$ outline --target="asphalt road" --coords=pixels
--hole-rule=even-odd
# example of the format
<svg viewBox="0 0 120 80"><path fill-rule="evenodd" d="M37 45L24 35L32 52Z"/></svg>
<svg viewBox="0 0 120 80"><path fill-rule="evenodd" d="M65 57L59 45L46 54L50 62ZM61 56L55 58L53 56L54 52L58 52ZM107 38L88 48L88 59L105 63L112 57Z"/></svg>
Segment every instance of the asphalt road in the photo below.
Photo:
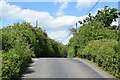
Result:
<svg viewBox="0 0 120 80"><path fill-rule="evenodd" d="M83 60L74 59L70 58L37 58L33 59L34 62L29 65L28 69L24 75L23 74L23 78L110 78L112 77L105 72L101 70L95 66L86 62Z"/></svg>

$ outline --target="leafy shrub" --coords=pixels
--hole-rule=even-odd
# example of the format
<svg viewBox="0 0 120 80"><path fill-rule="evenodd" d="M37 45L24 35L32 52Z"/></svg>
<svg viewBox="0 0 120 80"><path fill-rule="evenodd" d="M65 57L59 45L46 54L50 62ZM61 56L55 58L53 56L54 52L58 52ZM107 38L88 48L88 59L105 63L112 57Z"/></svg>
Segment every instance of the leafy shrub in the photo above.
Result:
<svg viewBox="0 0 120 80"><path fill-rule="evenodd" d="M36 27L33 27L30 23L24 22L22 23L16 23L16 24L12 26L8 26L4 28L0 29L1 32L2 30L1 36L2 34L2 39L1 38L0 40L2 40L2 52L3 52L2 59L3 62L1 63L3 64L2 69L2 79L5 80L16 80L24 71L28 63L31 59L31 57L61 57L62 52L61 54L62 47L63 45L49 38L45 32L40 28Z"/></svg>
<svg viewBox="0 0 120 80"><path fill-rule="evenodd" d="M82 51L85 47L88 42L92 40L99 40L104 38L111 39L116 39L117 41L118 37L117 34L113 31L109 29L105 28L104 28L102 23L97 21L92 21L94 22L90 22L90 23L85 25L80 28L80 32L76 35L77 43L78 44L80 45L78 46L81 50L82 53Z"/></svg>
<svg viewBox="0 0 120 80"><path fill-rule="evenodd" d="M2 56L3 60L2 61L3 66L2 64L2 80L14 80L18 78L20 74L22 74L25 70L26 67L28 63L31 59L31 57L33 54L34 53L30 50L28 45L23 43L17 42L16 43L16 44L13 48L8 50L7 52L3 51Z"/></svg>
<svg viewBox="0 0 120 80"><path fill-rule="evenodd" d="M119 68L119 60L118 60L120 53L118 51L119 46L118 45L118 41L111 39L103 39L99 40L94 40L89 42L81 54L81 57L88 59L98 64L98 66L103 67L103 69L104 69L110 73L116 76L116 77L120 77Z"/></svg>
<svg viewBox="0 0 120 80"><path fill-rule="evenodd" d="M74 54L77 54L78 57L82 52L85 47L88 43L89 41L94 40L99 40L105 38L109 39L113 39L117 40L118 38L118 36L115 31L109 29L104 27L104 24L98 21L93 21L91 22L87 23L89 24L85 24L79 28L79 32L75 35L74 34L73 38L70 39L70 42L68 46L74 47L75 51L74 50Z"/></svg>
<svg viewBox="0 0 120 80"><path fill-rule="evenodd" d="M68 58L72 58L75 57L74 51L74 47L70 47L68 51L68 55L67 56Z"/></svg>
<svg viewBox="0 0 120 80"><path fill-rule="evenodd" d="M13 48L14 44L15 45L14 41L16 40L20 40L25 43L28 43L30 47L31 50L33 50L36 57L54 56L58 57L56 56L60 56L60 54L61 54L59 49L63 47L59 44L61 43L56 42L48 37L46 33L43 31L42 30L42 29L37 27L33 27L33 26L26 22L22 22L24 23L19 24L21 23L17 23L13 26L8 26L0 30L2 30L2 49L6 51L7 51L12 48Z"/></svg>

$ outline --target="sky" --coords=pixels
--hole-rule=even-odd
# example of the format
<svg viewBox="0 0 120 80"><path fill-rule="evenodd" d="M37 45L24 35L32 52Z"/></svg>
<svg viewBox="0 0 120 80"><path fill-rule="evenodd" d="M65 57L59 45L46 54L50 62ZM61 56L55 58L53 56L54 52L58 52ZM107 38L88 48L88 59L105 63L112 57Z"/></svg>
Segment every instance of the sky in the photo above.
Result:
<svg viewBox="0 0 120 80"><path fill-rule="evenodd" d="M62 44L67 44L72 36L71 34L69 37L70 32L69 29L71 26L75 26L76 22L80 21L78 20L82 20L89 14L87 14L88 12L94 5L98 0L86 0L86 3L85 0L73 0L75 1L69 0L40 0L42 1L34 0L5 0L3 1L4 0L0 1L0 16L2 16L2 20L0 23L0 28L5 27L11 25L12 25L17 22L21 22L24 21L29 22L33 25L35 25L35 22L38 21L38 26L42 28L44 31L45 29L49 37L55 40L64 43ZM100 2L93 8L91 12L93 15L96 14L96 13L98 9L102 9L104 6L108 6L111 8L117 8L118 10L118 1L120 0L109 0L109 2L104 0L100 0ZM113 22L112 24L114 25L115 23L117 26L117 22Z"/></svg>

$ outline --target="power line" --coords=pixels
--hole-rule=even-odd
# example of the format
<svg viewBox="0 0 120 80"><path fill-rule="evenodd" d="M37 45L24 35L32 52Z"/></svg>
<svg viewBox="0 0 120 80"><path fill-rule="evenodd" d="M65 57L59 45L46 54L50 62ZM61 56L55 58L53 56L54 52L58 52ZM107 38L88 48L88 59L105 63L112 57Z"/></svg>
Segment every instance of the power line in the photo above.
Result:
<svg viewBox="0 0 120 80"><path fill-rule="evenodd" d="M86 15L89 15L87 14L91 12L89 11L92 11L100 1L101 0L98 0L93 6L87 13ZM78 25L76 21L76 28L77 30L77 25ZM83 16L82 20L83 20L85 16Z"/></svg>
<svg viewBox="0 0 120 80"><path fill-rule="evenodd" d="M88 15L96 6L100 1L101 0L98 0L93 6L87 13L86 15ZM86 17L84 16L83 16L82 20ZM77 28L77 21L76 23L76 30Z"/></svg>
<svg viewBox="0 0 120 80"><path fill-rule="evenodd" d="M92 12L92 8L93 10L100 1L101 0L98 0L88 12L86 15L89 13L90 13L91 10Z"/></svg>
<svg viewBox="0 0 120 80"><path fill-rule="evenodd" d="M93 6L87 13L86 15L88 15L88 12L89 14L92 10L93 9L97 6L96 5L101 1L99 0L93 5ZM84 19L85 15L84 17L81 19Z"/></svg>

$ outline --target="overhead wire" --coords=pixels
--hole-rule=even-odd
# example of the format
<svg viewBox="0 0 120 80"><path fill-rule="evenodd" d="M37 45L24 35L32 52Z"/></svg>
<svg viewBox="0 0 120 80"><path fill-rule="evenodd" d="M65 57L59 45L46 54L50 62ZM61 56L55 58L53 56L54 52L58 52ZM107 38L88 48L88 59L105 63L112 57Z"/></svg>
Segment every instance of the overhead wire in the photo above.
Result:
<svg viewBox="0 0 120 80"><path fill-rule="evenodd" d="M100 1L101 0L98 0L93 6L86 14L87 15L97 6ZM85 17L84 15L83 18L81 19L82 21Z"/></svg>
<svg viewBox="0 0 120 80"><path fill-rule="evenodd" d="M93 6L86 14L87 15L97 6L100 1L101 0L98 0ZM76 25L76 30L77 28L77 24L79 22L75 22L77 23L74 25ZM82 20L87 16L82 16L84 17L80 20ZM78 31L77 30L77 32L78 32Z"/></svg>

